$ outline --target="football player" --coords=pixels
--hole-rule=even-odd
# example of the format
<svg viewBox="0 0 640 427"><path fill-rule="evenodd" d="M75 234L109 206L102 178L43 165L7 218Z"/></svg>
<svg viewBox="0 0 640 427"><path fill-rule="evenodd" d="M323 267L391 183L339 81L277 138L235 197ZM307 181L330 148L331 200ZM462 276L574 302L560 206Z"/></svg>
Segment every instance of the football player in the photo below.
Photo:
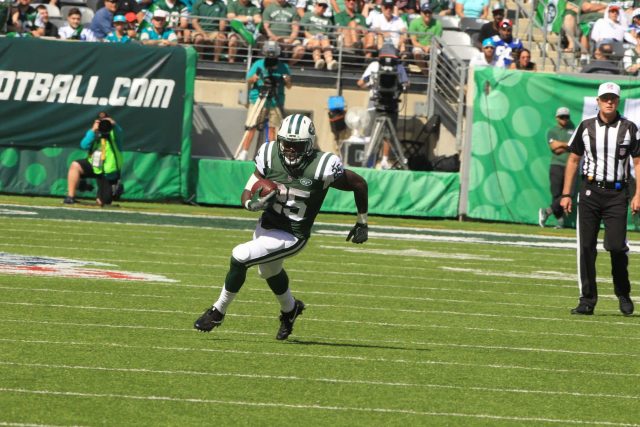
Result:
<svg viewBox="0 0 640 427"><path fill-rule="evenodd" d="M344 168L340 158L333 154L314 149L315 129L311 119L301 114L293 114L284 119L277 133L276 141L262 145L255 159L256 169L249 178L241 197L242 206L251 211L264 211L256 227L252 240L238 245L232 251L229 269L219 299L195 321L194 327L201 331L208 332L222 324L228 307L236 296L245 281L248 268L257 265L259 275L265 279L281 305L280 326L275 339L284 340L292 333L295 320L305 309L304 303L291 295L287 273L283 268L284 260L301 252L309 239L312 226L329 188L353 192L358 214L356 223L347 236L347 241L360 244L368 239L367 217L368 203L368 189L366 181L359 175ZM275 182L278 189L260 197L261 187L252 194L251 190L258 179L267 179Z"/></svg>

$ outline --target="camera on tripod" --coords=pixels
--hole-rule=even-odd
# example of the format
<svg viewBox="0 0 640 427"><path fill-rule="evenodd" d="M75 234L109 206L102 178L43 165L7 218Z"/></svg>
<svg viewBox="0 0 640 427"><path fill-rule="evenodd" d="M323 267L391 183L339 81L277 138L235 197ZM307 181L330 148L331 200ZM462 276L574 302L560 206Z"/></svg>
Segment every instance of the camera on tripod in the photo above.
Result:
<svg viewBox="0 0 640 427"><path fill-rule="evenodd" d="M398 104L403 90L403 86L400 82L397 66L398 64L398 58L394 47L383 46L379 59L379 69L373 81L373 98L375 102L376 110L380 112L396 112L398 109Z"/></svg>

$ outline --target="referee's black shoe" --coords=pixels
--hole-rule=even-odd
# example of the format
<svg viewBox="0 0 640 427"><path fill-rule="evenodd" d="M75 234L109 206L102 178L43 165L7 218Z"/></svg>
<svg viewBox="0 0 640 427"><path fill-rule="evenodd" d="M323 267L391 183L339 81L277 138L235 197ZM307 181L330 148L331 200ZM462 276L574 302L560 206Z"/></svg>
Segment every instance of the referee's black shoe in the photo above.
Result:
<svg viewBox="0 0 640 427"><path fill-rule="evenodd" d="M571 310L571 314L576 315L593 315L594 311L594 307L586 304L580 303L577 307Z"/></svg>
<svg viewBox="0 0 640 427"><path fill-rule="evenodd" d="M626 316L629 316L633 314L634 310L634 305L632 301L629 296L620 296L619 299L619 308L622 314Z"/></svg>

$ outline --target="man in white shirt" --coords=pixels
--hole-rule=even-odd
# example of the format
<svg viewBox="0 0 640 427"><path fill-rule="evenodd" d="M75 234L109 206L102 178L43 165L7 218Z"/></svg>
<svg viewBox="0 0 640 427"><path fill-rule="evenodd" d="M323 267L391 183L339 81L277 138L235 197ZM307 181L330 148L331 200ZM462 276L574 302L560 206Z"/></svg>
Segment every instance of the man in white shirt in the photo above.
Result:
<svg viewBox="0 0 640 427"><path fill-rule="evenodd" d="M470 65L476 67L490 66L495 67L500 67L505 68L504 63L495 53L495 45L492 38L486 38L482 43L482 52L478 52L478 54L470 61Z"/></svg>
<svg viewBox="0 0 640 427"><path fill-rule="evenodd" d="M92 42L98 41L94 34L89 28L85 28L81 23L81 11L77 8L71 8L67 15L67 25L61 27L58 31L59 39L68 40L76 40Z"/></svg>
<svg viewBox="0 0 640 427"><path fill-rule="evenodd" d="M385 41L386 40L390 41L396 49L403 53L405 52L405 45L407 29L407 25L400 17L393 15L394 8L395 4L394 0L383 0L382 5L382 14L376 16L372 19L371 26L372 31L377 32L377 43L378 49L381 49Z"/></svg>

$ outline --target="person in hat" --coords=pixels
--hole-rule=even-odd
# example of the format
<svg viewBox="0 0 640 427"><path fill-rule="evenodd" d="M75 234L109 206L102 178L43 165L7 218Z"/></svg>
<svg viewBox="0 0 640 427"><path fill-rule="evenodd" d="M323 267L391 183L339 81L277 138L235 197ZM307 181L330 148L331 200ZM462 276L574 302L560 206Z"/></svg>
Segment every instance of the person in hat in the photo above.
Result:
<svg viewBox="0 0 640 427"><path fill-rule="evenodd" d="M173 29L167 27L166 23L169 13L161 9L157 9L153 12L152 23L152 27L144 28L140 33L140 41L146 45L152 45L163 46L176 45L178 42L177 36Z"/></svg>
<svg viewBox="0 0 640 427"><path fill-rule="evenodd" d="M619 309L623 315L630 316L635 308L630 296L631 287L628 272L627 219L630 195L628 186L632 161L636 177L640 177L640 144L637 126L631 121L621 116L618 110L620 99L620 86L613 82L605 82L599 86L597 96L598 114L594 117L583 120L578 126L568 143L569 156L566 164L563 189L560 204L567 214L573 209L572 190L576 175L580 172L582 184L578 197L577 218L578 226L577 231L578 283L580 291L579 304L570 313L577 315L593 315L598 301L596 273L597 240L602 223L604 223L605 235L604 247L610 254L614 291L619 301ZM632 214L640 212L640 178L636 183L631 205Z"/></svg>
<svg viewBox="0 0 640 427"><path fill-rule="evenodd" d="M132 41L137 41L139 32L138 34L139 25L136 13L132 12L129 12L124 15L127 23L126 28L127 34Z"/></svg>
<svg viewBox="0 0 640 427"><path fill-rule="evenodd" d="M192 35L192 41L196 49L202 56L209 52L210 46L213 46L213 60L217 62L221 57L223 48L227 43L226 29L227 25L226 17L228 10L226 4L221 0L196 0L192 7L191 16L193 16L191 23L194 31Z"/></svg>
<svg viewBox="0 0 640 427"><path fill-rule="evenodd" d="M571 120L569 108L562 106L557 109L555 115L556 125L548 130L546 139L548 146L552 153L550 163L549 173L550 191L552 199L551 205L545 208L539 209L538 216L538 222L540 227L544 227L548 219L552 214L556 219L557 224L555 228L562 228L564 225L564 210L560 205L560 199L563 191L564 183L565 166L569 155L568 147L568 143L576 127Z"/></svg>
<svg viewBox="0 0 640 427"><path fill-rule="evenodd" d="M237 53L239 47L245 47L253 46L258 40L262 40L261 36L256 37L256 30L262 21L260 9L253 4L250 0L236 0L228 3L227 10L227 18L233 31L230 31L228 35L228 60L231 64L235 62Z"/></svg>
<svg viewBox="0 0 640 427"><path fill-rule="evenodd" d="M95 14L91 22L90 28L92 32L98 40L102 40L114 29L113 22L113 18L117 9L117 4L116 0L104 0L104 7L100 8Z"/></svg>
<svg viewBox="0 0 640 427"><path fill-rule="evenodd" d="M457 0L455 3L455 7L456 15L462 18L473 18L488 19L489 15L489 0Z"/></svg>
<svg viewBox="0 0 640 427"><path fill-rule="evenodd" d="M67 24L61 27L58 32L60 39L65 40L75 40L93 42L97 41L96 37L90 29L85 27L81 23L81 13L79 9L74 7L70 9L67 14Z"/></svg>
<svg viewBox="0 0 640 427"><path fill-rule="evenodd" d="M431 41L433 37L440 37L443 32L442 24L437 20L433 18L433 13L428 3L424 3L421 7L421 17L412 21L409 26L410 39L413 47L412 52L417 65L419 66L424 74L427 74L427 64L426 60L429 56L430 52Z"/></svg>
<svg viewBox="0 0 640 427"><path fill-rule="evenodd" d="M500 67L504 68L504 63L498 59L500 58L496 54L495 49L495 45L492 38L486 38L482 43L482 51L477 54L476 56L471 59L470 64L475 67L484 67L489 66L496 67Z"/></svg>
<svg viewBox="0 0 640 427"><path fill-rule="evenodd" d="M486 39L494 36L499 35L499 28L500 24L505 17L505 6L500 2L495 2L491 7L492 12L493 20L482 25L480 29L478 40L476 46L480 49L482 48L481 43Z"/></svg>
<svg viewBox="0 0 640 427"><path fill-rule="evenodd" d="M275 41L280 44L281 49L290 56L289 65L292 66L298 63L304 57L305 49L298 38L300 33L300 18L295 7L286 0L279 0L268 5L264 10L262 16L263 24L263 28L268 40Z"/></svg>
<svg viewBox="0 0 640 427"><path fill-rule="evenodd" d="M333 19L325 17L324 15L329 6L328 0L315 0L313 11L306 12L301 21L301 25L304 30L304 37L303 46L309 51L311 51L315 69L326 69L333 71L338 69L338 63L333 57L331 42L326 32L329 27L333 25Z"/></svg>
<svg viewBox="0 0 640 427"><path fill-rule="evenodd" d="M131 40L127 33L127 23L126 19L124 15L114 15L113 22L115 29L106 36L104 40L105 42L116 43L129 43Z"/></svg>
<svg viewBox="0 0 640 427"><path fill-rule="evenodd" d="M499 35L491 37L495 46L496 52L500 62L503 63L500 65L508 68L523 48L523 42L518 38L514 38L512 34L513 30L513 25L510 19L503 19L499 26Z"/></svg>
<svg viewBox="0 0 640 427"><path fill-rule="evenodd" d="M99 206L110 205L113 199L113 185L117 183L120 178L123 164L122 150L123 144L123 131L120 125L104 111L99 113L93 122L92 127L86 133L80 144L80 148L88 152L87 157L72 162L68 171L68 192L63 202L65 204L73 204L77 202L76 193L81 180L88 178L95 178L98 185L96 202Z"/></svg>
<svg viewBox="0 0 640 427"><path fill-rule="evenodd" d="M377 45L380 50L386 41L390 41L394 47L404 54L407 34L407 25L399 16L394 15L395 5L395 0L382 0L381 8L382 14L374 17L369 28L377 35Z"/></svg>
<svg viewBox="0 0 640 427"><path fill-rule="evenodd" d="M155 0L146 10L144 19L141 23L140 32L148 26L152 26L153 13L157 10L162 10L167 12L167 14L165 26L173 30L176 34L178 42L189 41L191 38L189 27L190 14L186 2L179 0Z"/></svg>
<svg viewBox="0 0 640 427"><path fill-rule="evenodd" d="M357 85L363 89L369 89L369 99L368 108L371 118L370 122L373 127L373 125L377 116L384 113L390 118L394 129L397 129L399 94L408 88L409 82L406 70L399 60L397 50L391 43L386 43L380 50L377 60L372 61L365 70L361 78L357 81ZM384 106L380 105L376 82L379 74L382 69L395 71L397 78L396 82L397 86L396 91L398 98L393 100ZM390 140L391 136L386 131L383 137L382 158L380 164L380 168L384 170L390 169L392 165L389 160L389 156L391 147Z"/></svg>
<svg viewBox="0 0 640 427"><path fill-rule="evenodd" d="M621 19L621 14L623 13L618 5L613 4L608 6L605 12L605 16L597 20L594 24L590 34L590 45L596 47L598 43L605 42L618 42L622 43L624 40L627 27L622 24Z"/></svg>

